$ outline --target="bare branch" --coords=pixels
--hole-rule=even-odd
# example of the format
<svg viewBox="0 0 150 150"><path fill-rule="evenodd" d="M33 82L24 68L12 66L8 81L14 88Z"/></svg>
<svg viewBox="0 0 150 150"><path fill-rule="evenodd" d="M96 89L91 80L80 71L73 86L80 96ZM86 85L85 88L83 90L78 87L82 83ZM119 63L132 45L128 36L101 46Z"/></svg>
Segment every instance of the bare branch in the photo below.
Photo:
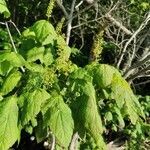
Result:
<svg viewBox="0 0 150 150"><path fill-rule="evenodd" d="M132 32L126 28L126 27L121 24L123 23L121 23L114 18L108 13L104 16L115 25L118 27L128 35L132 35Z"/></svg>
<svg viewBox="0 0 150 150"><path fill-rule="evenodd" d="M130 82L136 78L139 78L140 75L145 74L145 72L150 70L150 64L149 66L143 69L142 69L136 73L131 76L130 77L128 80Z"/></svg>
<svg viewBox="0 0 150 150"><path fill-rule="evenodd" d="M136 86L143 85L149 83L150 83L150 80L146 80L148 81L141 82L133 85Z"/></svg>
<svg viewBox="0 0 150 150"><path fill-rule="evenodd" d="M146 18L142 23L140 26L134 33L131 37L126 43L123 50L119 60L117 64L117 68L119 68L122 61L125 53L127 49L127 48L131 42L137 35L137 33L138 35L140 31L144 28L145 28L145 27L148 23L150 19L150 11Z"/></svg>
<svg viewBox="0 0 150 150"><path fill-rule="evenodd" d="M130 69L130 67L135 56L136 50L136 36L134 39L133 47L133 51L131 55L131 57L129 57L127 64L124 68L123 71L124 73L129 67Z"/></svg>
<svg viewBox="0 0 150 150"><path fill-rule="evenodd" d="M3 22L0 22L1 25L7 25Z"/></svg>
<svg viewBox="0 0 150 150"><path fill-rule="evenodd" d="M83 22L83 23L73 26L72 29L74 29L87 24L90 23L95 22L100 23L98 21L102 19L104 16L100 17L96 19L91 20ZM79 13L78 12L78 14L79 14Z"/></svg>
<svg viewBox="0 0 150 150"><path fill-rule="evenodd" d="M71 9L68 21L67 31L66 42L68 46L69 44L70 38L72 27L73 14L75 6L75 4L76 0L73 0L72 3Z"/></svg>
<svg viewBox="0 0 150 150"><path fill-rule="evenodd" d="M69 16L65 8L61 2L59 1L61 0L56 0L57 4L63 12L67 20L69 17Z"/></svg>
<svg viewBox="0 0 150 150"><path fill-rule="evenodd" d="M124 73L124 77L125 79L129 77L135 70L137 68L138 68L144 64L148 61L150 60L150 55L146 55L148 56L144 58L145 59L140 60L133 65Z"/></svg>

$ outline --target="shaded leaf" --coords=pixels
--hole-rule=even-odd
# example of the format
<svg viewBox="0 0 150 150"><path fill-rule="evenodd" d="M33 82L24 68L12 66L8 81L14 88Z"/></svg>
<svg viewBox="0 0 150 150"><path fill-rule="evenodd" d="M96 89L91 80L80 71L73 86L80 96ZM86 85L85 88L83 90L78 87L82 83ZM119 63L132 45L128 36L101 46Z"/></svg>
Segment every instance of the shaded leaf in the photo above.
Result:
<svg viewBox="0 0 150 150"><path fill-rule="evenodd" d="M34 130L35 130L35 134L37 142L39 143L46 139L47 135L48 135L48 131L47 127L45 127L43 123L43 119L41 114L40 113L37 119L38 124L37 125Z"/></svg>

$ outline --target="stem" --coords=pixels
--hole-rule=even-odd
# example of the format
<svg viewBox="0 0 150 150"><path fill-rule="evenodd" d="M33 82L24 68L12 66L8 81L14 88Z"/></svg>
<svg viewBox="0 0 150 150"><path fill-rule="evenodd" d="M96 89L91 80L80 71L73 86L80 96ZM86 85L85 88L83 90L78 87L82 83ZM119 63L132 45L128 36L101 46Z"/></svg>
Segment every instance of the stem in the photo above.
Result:
<svg viewBox="0 0 150 150"><path fill-rule="evenodd" d="M77 150L77 143L79 136L77 131L73 136L70 146L70 149L68 150Z"/></svg>
<svg viewBox="0 0 150 150"><path fill-rule="evenodd" d="M52 133L52 141L51 150L55 150L55 137Z"/></svg>
<svg viewBox="0 0 150 150"><path fill-rule="evenodd" d="M11 21L7 21L12 24L20 36L21 36L21 33L14 22L10 20Z"/></svg>
<svg viewBox="0 0 150 150"><path fill-rule="evenodd" d="M7 33L8 32L11 43L13 48L16 54L17 53L18 53L15 45L10 31L9 28L8 23L6 21L5 24L7 29ZM23 73L24 72L25 72L24 68L22 66L20 67Z"/></svg>

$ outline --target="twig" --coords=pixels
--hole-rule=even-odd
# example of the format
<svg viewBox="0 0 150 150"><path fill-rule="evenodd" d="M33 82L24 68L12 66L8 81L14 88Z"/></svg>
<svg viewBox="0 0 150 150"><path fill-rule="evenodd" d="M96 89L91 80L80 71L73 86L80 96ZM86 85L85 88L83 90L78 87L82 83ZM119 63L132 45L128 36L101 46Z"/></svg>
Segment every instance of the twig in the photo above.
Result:
<svg viewBox="0 0 150 150"><path fill-rule="evenodd" d="M79 27L80 31L81 39L81 45L79 49L80 51L84 45L84 39L82 26ZM79 6L81 6L83 2L83 0L82 0L75 8L78 13L79 11ZM81 18L79 12L78 14L78 24L80 25L81 23L81 19L80 21Z"/></svg>
<svg viewBox="0 0 150 150"><path fill-rule="evenodd" d="M96 2L97 4L98 0L94 0L94 2L90 5L80 11L72 17L72 19L76 18L78 15L79 12L80 14L85 12L95 5Z"/></svg>
<svg viewBox="0 0 150 150"><path fill-rule="evenodd" d="M132 79L133 81L134 79L139 77L139 76L143 74L147 71L150 70L150 64L149 66L139 71L131 76L130 77L128 80L130 83Z"/></svg>
<svg viewBox="0 0 150 150"><path fill-rule="evenodd" d="M132 32L124 26L121 24L123 23L121 23L114 18L108 13L104 16L110 21L112 22L110 23L112 23L118 27L128 35L132 35Z"/></svg>
<svg viewBox="0 0 150 150"><path fill-rule="evenodd" d="M131 57L129 57L127 64L124 68L123 71L124 73L129 67L130 69L130 67L135 56L136 50L136 36L134 39L133 47L133 51L131 55Z"/></svg>
<svg viewBox="0 0 150 150"><path fill-rule="evenodd" d="M5 23L4 22L0 22L1 25L5 25Z"/></svg>
<svg viewBox="0 0 150 150"><path fill-rule="evenodd" d="M21 33L18 28L14 22L10 20L10 21L7 22L10 23L11 23L14 27L20 36L21 36Z"/></svg>
<svg viewBox="0 0 150 150"><path fill-rule="evenodd" d="M125 72L123 76L124 76L125 79L129 77L134 71L135 69L141 66L145 63L150 60L150 55L147 55L147 57L145 57L145 59L140 60L133 65Z"/></svg>
<svg viewBox="0 0 150 150"><path fill-rule="evenodd" d="M84 25L89 24L87 23L97 22L103 18L105 16L101 16L103 17L100 17L96 19L90 20L80 24L73 26L72 29L74 29ZM79 13L78 12L78 14L79 14Z"/></svg>
<svg viewBox="0 0 150 150"><path fill-rule="evenodd" d="M149 35L150 37L150 28L149 28L144 35L143 34L141 38L140 36L139 43L137 46L137 51L140 49L142 44Z"/></svg>
<svg viewBox="0 0 150 150"><path fill-rule="evenodd" d="M75 9L77 9L83 4L83 0L81 0L75 7Z"/></svg>
<svg viewBox="0 0 150 150"><path fill-rule="evenodd" d="M68 21L67 31L66 42L68 46L69 44L70 38L72 27L73 13L74 12L75 4L76 0L73 0L72 2L71 9Z"/></svg>
<svg viewBox="0 0 150 150"><path fill-rule="evenodd" d="M141 59L139 60L142 61L147 57L150 55L150 47L148 48L149 47L145 48L144 54L143 52ZM149 57L149 59L150 59L150 58Z"/></svg>
<svg viewBox="0 0 150 150"><path fill-rule="evenodd" d="M5 24L7 29L7 33L8 32L11 43L16 54L17 53L18 53L15 45L11 34L9 28L8 23L6 21ZM23 73L24 72L25 72L24 68L22 66L20 67Z"/></svg>
<svg viewBox="0 0 150 150"><path fill-rule="evenodd" d="M61 0L56 0L57 4L63 12L67 20L69 17L69 16L65 8L60 1Z"/></svg>
<svg viewBox="0 0 150 150"><path fill-rule="evenodd" d="M145 20L144 19L144 23L143 21L142 24L140 26L134 33L131 37L126 43L122 52L119 61L118 59L117 68L119 68L122 61L125 53L127 49L127 48L131 42L137 35L137 33L138 35L140 31L144 28L145 28L145 27L148 23L150 19L150 11L149 13Z"/></svg>

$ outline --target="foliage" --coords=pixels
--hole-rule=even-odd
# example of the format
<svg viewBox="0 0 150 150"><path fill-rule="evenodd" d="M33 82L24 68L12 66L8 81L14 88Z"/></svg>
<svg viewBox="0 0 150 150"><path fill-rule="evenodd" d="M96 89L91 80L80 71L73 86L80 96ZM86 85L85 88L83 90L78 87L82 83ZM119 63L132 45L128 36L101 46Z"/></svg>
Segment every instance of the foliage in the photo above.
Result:
<svg viewBox="0 0 150 150"><path fill-rule="evenodd" d="M140 102L143 108L144 112L146 116L146 122L144 123L138 123L135 125L125 127L127 128L123 131L126 133L130 136L130 140L127 145L128 148L131 149L135 150L138 149L136 150L145 149L149 149L150 145L149 146L150 137L150 133L149 135L150 131L149 119L150 115L149 117L150 111L149 113L150 108L149 110L150 105L149 104L150 98L149 96L141 97L143 96L138 96Z"/></svg>
<svg viewBox="0 0 150 150"><path fill-rule="evenodd" d="M21 131L24 130L30 134L34 133L38 142L45 140L53 134L56 140L55 149L69 149L73 134L77 131L82 139L86 139L84 145L81 144L81 148L85 146L95 149L106 150L106 140L103 136L107 128L107 123L112 121L113 123L114 130L124 129L126 126L126 119L132 127L136 127L136 132L142 133L139 128L145 129L145 125L143 119L145 119L145 115L142 107L137 98L131 90L130 86L117 69L109 65L103 64L99 64L97 61L80 68L70 60L70 57L72 50L66 43L63 37L57 33L51 22L44 20L39 20L30 27L24 30L16 42L17 52L13 52L15 46L1 47L0 56L0 140L0 149L5 150L13 146L21 137ZM5 17L9 16L7 8L0 5L1 13L3 13ZM6 36L3 40L3 42L7 41L8 35L3 29L1 33ZM101 40L96 41L100 48L103 41L100 33ZM48 12L49 17L51 12Z"/></svg>

